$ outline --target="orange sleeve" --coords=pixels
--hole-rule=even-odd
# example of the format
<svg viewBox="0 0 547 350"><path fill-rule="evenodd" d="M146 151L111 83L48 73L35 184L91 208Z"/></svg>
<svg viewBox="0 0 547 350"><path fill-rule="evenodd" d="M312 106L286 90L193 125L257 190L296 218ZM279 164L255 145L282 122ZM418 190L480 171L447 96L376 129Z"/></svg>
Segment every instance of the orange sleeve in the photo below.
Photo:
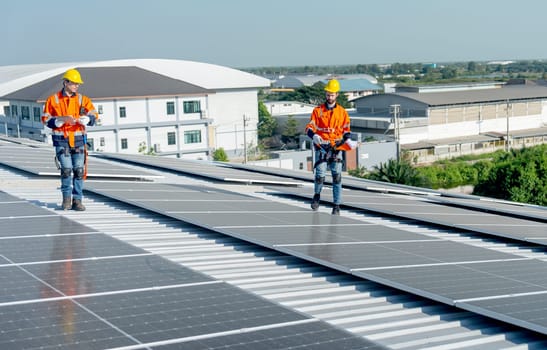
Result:
<svg viewBox="0 0 547 350"><path fill-rule="evenodd" d="M89 115L91 114L95 116L95 121L99 120L99 115L94 106L91 100L91 99L86 96L83 96L82 99L82 106L85 110L85 115Z"/></svg>
<svg viewBox="0 0 547 350"><path fill-rule="evenodd" d="M317 120L319 112L318 112L320 107L315 107L310 117L310 120L306 126L305 131L306 135L308 132L308 130L310 130L314 133L318 132L317 131Z"/></svg>
<svg viewBox="0 0 547 350"><path fill-rule="evenodd" d="M344 108L344 117L343 130L343 134L350 132L350 119L348 114L346 110Z"/></svg>
<svg viewBox="0 0 547 350"><path fill-rule="evenodd" d="M52 105L53 103L53 96L50 96L46 101L43 112L41 118L42 124L46 124L51 117L55 117L56 115L55 110Z"/></svg>

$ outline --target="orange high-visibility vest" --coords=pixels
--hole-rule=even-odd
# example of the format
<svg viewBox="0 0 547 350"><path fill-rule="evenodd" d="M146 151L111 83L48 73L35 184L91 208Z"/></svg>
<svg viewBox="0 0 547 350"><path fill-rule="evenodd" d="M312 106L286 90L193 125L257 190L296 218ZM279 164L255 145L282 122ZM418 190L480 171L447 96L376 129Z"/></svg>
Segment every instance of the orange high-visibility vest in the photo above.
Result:
<svg viewBox="0 0 547 350"><path fill-rule="evenodd" d="M330 109L324 103L316 107L315 107L311 115L310 120L306 126L305 131L307 135L309 129L315 134L317 134L324 140L330 142L333 147L342 139L344 134L350 132L350 120L347 111L340 105L336 104L334 108Z"/></svg>
<svg viewBox="0 0 547 350"><path fill-rule="evenodd" d="M53 128L53 134L61 134L68 139L69 146L74 148L74 137L77 135L83 135L85 132L85 127L77 122L77 119L82 115L87 115L91 114L95 115L96 121L98 120L98 115L90 99L86 96L79 94L75 94L72 96L68 96L63 93L63 89L47 99L44 108L44 112L42 116L42 123L46 124L50 118L54 117L69 116L74 119L74 123L66 123L59 128Z"/></svg>

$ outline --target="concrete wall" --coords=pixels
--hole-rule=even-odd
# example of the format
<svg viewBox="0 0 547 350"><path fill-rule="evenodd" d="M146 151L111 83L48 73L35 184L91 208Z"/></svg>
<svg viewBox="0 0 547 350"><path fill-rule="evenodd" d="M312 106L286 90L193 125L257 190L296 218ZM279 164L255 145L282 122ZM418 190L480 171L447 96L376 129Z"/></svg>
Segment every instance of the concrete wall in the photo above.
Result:
<svg viewBox="0 0 547 350"><path fill-rule="evenodd" d="M357 161L359 167L363 167L368 170L371 170L373 167L386 162L390 159L396 159L397 155L397 146L395 142L369 142L365 143L362 143L358 148L356 153Z"/></svg>

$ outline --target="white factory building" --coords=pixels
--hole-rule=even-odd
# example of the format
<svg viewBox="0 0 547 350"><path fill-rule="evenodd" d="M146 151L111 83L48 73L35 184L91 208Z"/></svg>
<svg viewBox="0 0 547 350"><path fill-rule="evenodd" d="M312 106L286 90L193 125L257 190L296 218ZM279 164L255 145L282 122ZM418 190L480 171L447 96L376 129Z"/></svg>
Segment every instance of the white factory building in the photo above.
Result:
<svg viewBox="0 0 547 350"><path fill-rule="evenodd" d="M191 61L158 59L129 59L93 62L6 66L0 67L0 134L50 142L49 130L39 122L45 100L62 87L62 76L67 69L74 68L79 70L84 81L79 92L91 98L100 116L100 125L88 128L88 144L95 151L138 154L143 148L147 151L153 149L156 154L194 159L208 159L214 149L222 148L231 156L243 156L243 149L257 145L258 102L257 97L259 89L269 87L269 80L249 73L222 66Z"/></svg>

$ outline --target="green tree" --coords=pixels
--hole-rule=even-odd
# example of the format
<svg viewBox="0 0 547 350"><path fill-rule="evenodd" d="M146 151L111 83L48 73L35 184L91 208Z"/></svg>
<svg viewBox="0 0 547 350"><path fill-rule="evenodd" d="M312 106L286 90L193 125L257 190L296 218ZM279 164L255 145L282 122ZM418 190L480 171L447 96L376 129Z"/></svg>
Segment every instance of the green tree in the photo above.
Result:
<svg viewBox="0 0 547 350"><path fill-rule="evenodd" d="M323 103L325 100L325 92L324 90L325 84L321 82L318 82L311 86L303 86L294 90L295 91L289 92L279 93L268 96L268 100L281 101L297 101L310 104L317 105ZM337 103L342 106L346 108L350 108L350 103L348 102L347 97L344 93L340 93L337 99Z"/></svg>
<svg viewBox="0 0 547 350"><path fill-rule="evenodd" d="M457 69L454 67L445 67L440 70L440 71L442 79L452 79L457 77Z"/></svg>
<svg viewBox="0 0 547 350"><path fill-rule="evenodd" d="M146 142L142 141L144 142L140 142L138 148L138 153L146 155L155 155L154 147L153 149L152 147L148 148L147 149Z"/></svg>
<svg viewBox="0 0 547 350"><path fill-rule="evenodd" d="M282 132L282 141L286 143L292 142L296 142L298 138L298 137L301 133L299 129L298 128L298 122L290 115L289 115Z"/></svg>
<svg viewBox="0 0 547 350"><path fill-rule="evenodd" d="M478 182L474 189L474 194L520 202L542 205L547 205L547 145L542 145L531 148L525 148L521 150L515 150L501 155L494 161L494 165L490 171L486 179L479 178Z"/></svg>
<svg viewBox="0 0 547 350"><path fill-rule="evenodd" d="M277 127L277 121L272 117L267 108L262 101L259 101L258 110L259 123L258 124L258 138L263 139L269 137L273 135Z"/></svg>
<svg viewBox="0 0 547 350"><path fill-rule="evenodd" d="M472 61L469 61L467 65L467 68L468 72L472 73L476 71L477 70L477 66L476 62Z"/></svg>
<svg viewBox="0 0 547 350"><path fill-rule="evenodd" d="M367 176L368 179L386 182L409 185L411 186L426 187L428 181L415 170L407 159L403 159L398 161L394 159L390 159L385 163L381 163L377 166L374 166L372 171Z"/></svg>
<svg viewBox="0 0 547 350"><path fill-rule="evenodd" d="M216 161L226 162L229 160L227 155L225 151L222 147L220 147L213 152L213 160Z"/></svg>

